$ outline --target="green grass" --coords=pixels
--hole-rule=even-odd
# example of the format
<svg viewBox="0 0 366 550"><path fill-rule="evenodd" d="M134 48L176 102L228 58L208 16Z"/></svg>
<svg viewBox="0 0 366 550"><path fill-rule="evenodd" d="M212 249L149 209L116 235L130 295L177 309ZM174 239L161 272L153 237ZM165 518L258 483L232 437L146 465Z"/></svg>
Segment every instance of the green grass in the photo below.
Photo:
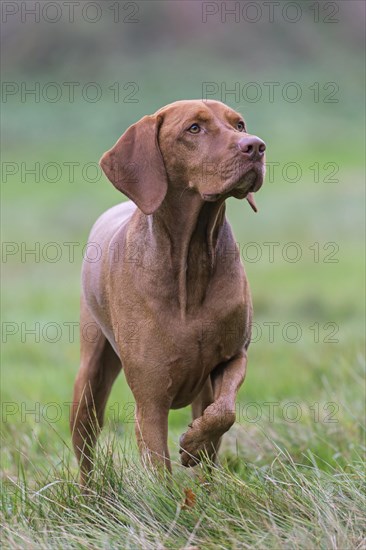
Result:
<svg viewBox="0 0 366 550"><path fill-rule="evenodd" d="M342 407L335 423L328 423L324 417L315 422L313 413L304 413L299 423L282 422L279 416L252 424L239 422L225 441L220 466L212 472L204 465L193 470L185 470L174 461L174 479L165 481L140 465L134 444L126 433L121 445L120 424L109 425L109 435L104 435L97 454L94 479L89 493L85 496L75 480L76 470L70 459L68 444L49 426L39 432L31 437L22 436L15 444L12 430L5 439L10 471L4 476L2 498L3 543L10 548L213 548L227 548L362 549L364 543L363 520L365 512L363 449L361 445L362 415L362 382L364 374L360 365L354 365L352 369L339 370L332 389L324 379L325 388L316 396L334 400ZM352 413L347 404L349 388L347 378L354 382ZM189 489L195 496L189 507L185 496Z"/></svg>
<svg viewBox="0 0 366 550"><path fill-rule="evenodd" d="M220 466L206 482L179 466L178 439L190 420L190 409L171 412L169 442L174 462L174 481L170 489L141 467L135 447L132 422L126 422L133 411L133 399L122 375L115 384L107 408L107 421L98 449L93 493L84 499L77 484L77 467L70 448L68 425L68 404L78 363L78 335L70 342L63 323L78 320L78 305L80 256L70 263L64 253L59 263L33 262L31 257L25 264L17 254L4 264L9 290L2 298L8 314L2 321L19 323L18 333L8 336L2 355L3 373L2 503L3 543L10 548L189 548L238 548L359 549L363 547L364 419L364 325L362 287L363 266L360 199L363 191L357 172L352 175L353 191L347 198L347 212L353 211L352 219L344 215L344 197L340 186L333 189L309 183L307 187L286 188L285 184L264 187L259 196L260 214L254 217L246 204L230 201L228 214L241 247L250 242L270 242L280 242L279 252L288 241L296 241L304 252L298 263L285 262L280 251L271 263L265 252L259 262L245 262L253 293L255 319L262 336L251 345L247 378L239 394L236 424L223 440ZM89 208L83 207L84 189L78 187L72 200L69 189L58 186L57 208L47 211L48 190L32 187L32 212L27 211L28 196L21 196L21 184L7 188L10 220L13 210L21 209L28 232L21 234L18 226L12 225L13 240L49 242L85 241L88 227L100 211L120 198L105 181L97 187ZM60 340L53 343L22 335L21 323L31 329L37 321L43 326L56 321L63 329ZM314 262L312 243L338 243L337 263ZM293 344L283 336L283 327L290 322L301 328L301 338ZM184 490L190 487L197 498L193 508L183 508ZM267 322L279 323L271 342ZM329 342L329 322L338 329L333 342ZM319 324L318 337L314 337L314 322ZM277 192L286 191L285 201Z"/></svg>

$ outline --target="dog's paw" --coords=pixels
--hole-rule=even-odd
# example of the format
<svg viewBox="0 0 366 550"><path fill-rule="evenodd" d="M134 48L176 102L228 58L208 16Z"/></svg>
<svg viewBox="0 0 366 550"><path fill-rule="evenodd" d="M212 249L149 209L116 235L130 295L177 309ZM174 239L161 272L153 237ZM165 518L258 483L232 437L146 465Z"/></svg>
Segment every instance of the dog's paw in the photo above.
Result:
<svg viewBox="0 0 366 550"><path fill-rule="evenodd" d="M180 448L179 452L181 456L181 463L186 467L194 467L200 462L203 457L208 457L208 459L214 459L220 437L212 437L211 433L204 429L200 418L196 420L190 425L190 429L181 436L179 442Z"/></svg>
<svg viewBox="0 0 366 550"><path fill-rule="evenodd" d="M188 467L197 465L204 455L210 460L214 460L219 446L220 439L225 432L232 426L235 421L235 412L226 406L225 401L216 401L205 409L204 414L200 417L196 419L189 425L189 429L180 437L180 447L181 461L183 465Z"/></svg>

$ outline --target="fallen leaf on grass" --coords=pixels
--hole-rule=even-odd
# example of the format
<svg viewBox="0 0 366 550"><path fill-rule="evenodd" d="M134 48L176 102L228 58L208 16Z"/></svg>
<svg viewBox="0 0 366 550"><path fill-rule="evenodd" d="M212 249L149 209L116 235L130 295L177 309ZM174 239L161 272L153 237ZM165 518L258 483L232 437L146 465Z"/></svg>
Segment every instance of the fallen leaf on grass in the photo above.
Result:
<svg viewBox="0 0 366 550"><path fill-rule="evenodd" d="M194 507L196 502L196 496L190 488L185 488L184 491L185 495L185 499L183 505L182 504L182 509L185 509Z"/></svg>

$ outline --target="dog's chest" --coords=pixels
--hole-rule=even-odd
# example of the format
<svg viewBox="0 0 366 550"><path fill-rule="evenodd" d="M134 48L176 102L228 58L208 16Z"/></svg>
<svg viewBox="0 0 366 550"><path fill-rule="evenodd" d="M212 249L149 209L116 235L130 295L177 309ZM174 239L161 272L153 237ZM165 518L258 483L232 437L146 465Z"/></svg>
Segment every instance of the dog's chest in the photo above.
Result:
<svg viewBox="0 0 366 550"><path fill-rule="evenodd" d="M169 354L164 358L171 382L170 393L174 395L173 408L179 408L191 402L202 386L210 373L219 365L228 361L240 351L249 337L250 329L249 317L247 309L243 303L238 303L234 309L228 308L219 315L204 315L198 319L187 319L183 322L171 321L171 328L166 334L171 343Z"/></svg>
<svg viewBox="0 0 366 550"><path fill-rule="evenodd" d="M182 315L178 308L172 307L161 301L149 301L148 310L145 302L133 301L124 303L124 316L119 309L119 319L126 319L118 327L119 332L116 336L125 369L138 378L140 373L148 371L150 383L159 382L160 388L165 386L172 396L181 396L182 400L175 405L181 407L183 402L189 402L202 385L212 370L238 353L249 339L251 318L251 303L244 300L243 295L236 295L222 300L218 299L196 310L194 314Z"/></svg>
<svg viewBox="0 0 366 550"><path fill-rule="evenodd" d="M111 278L109 307L115 342L131 387L138 389L141 378L147 378L157 391L170 396L174 405L178 407L190 402L201 388L208 376L218 365L228 361L249 344L250 336L252 307L249 289L243 268L239 261L231 254L226 261L218 263L213 273L208 276L204 265L198 266L196 279L189 270L183 278L177 275L169 262L156 262L152 260L145 265L137 263L132 270L129 262L124 262L122 276L115 276ZM125 283L121 289L120 280Z"/></svg>

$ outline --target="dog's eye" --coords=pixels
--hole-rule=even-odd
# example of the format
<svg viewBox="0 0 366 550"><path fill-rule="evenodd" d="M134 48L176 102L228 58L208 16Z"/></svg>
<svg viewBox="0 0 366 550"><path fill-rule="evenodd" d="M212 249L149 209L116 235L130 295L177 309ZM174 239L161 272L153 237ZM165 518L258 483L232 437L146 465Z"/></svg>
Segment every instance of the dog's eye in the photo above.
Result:
<svg viewBox="0 0 366 550"><path fill-rule="evenodd" d="M245 126L243 121L239 121L236 126L237 130L241 132L245 130Z"/></svg>
<svg viewBox="0 0 366 550"><path fill-rule="evenodd" d="M190 128L188 128L188 131L193 134L197 134L199 133L201 129L199 125L195 123L196 124L192 124Z"/></svg>

